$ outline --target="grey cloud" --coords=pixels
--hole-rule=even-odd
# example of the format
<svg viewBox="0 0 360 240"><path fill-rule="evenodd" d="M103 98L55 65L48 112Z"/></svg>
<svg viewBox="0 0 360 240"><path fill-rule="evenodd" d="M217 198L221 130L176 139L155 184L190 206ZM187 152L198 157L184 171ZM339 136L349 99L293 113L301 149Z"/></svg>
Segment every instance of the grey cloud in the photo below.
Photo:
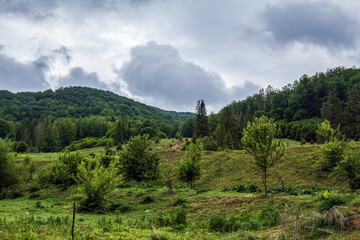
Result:
<svg viewBox="0 0 360 240"><path fill-rule="evenodd" d="M31 1L23 0L0 0L0 13L5 14L11 14L25 16L30 18L34 20L42 20L52 16L52 12L56 7L56 5L54 1L50 0L35 0Z"/></svg>
<svg viewBox="0 0 360 240"><path fill-rule="evenodd" d="M63 87L70 86L84 86L101 89L110 89L104 83L100 81L98 76L97 73L93 72L89 73L85 71L84 70L83 68L79 67L75 67L70 69L69 73L66 77L59 79L59 86Z"/></svg>
<svg viewBox="0 0 360 240"><path fill-rule="evenodd" d="M318 45L329 47L343 47L348 48L353 47L355 43L358 24L355 19L352 18L348 15L338 6L332 4L327 1L319 2L307 2L288 2L266 7L263 13L263 17L266 30L273 34L274 40L280 44L287 44L295 41L312 43Z"/></svg>
<svg viewBox="0 0 360 240"><path fill-rule="evenodd" d="M44 80L43 69L46 68L46 64L40 59L32 62L24 63L19 62L0 53L0 89L4 89L16 92L17 91L36 91L43 90L49 87L48 83Z"/></svg>
<svg viewBox="0 0 360 240"><path fill-rule="evenodd" d="M210 105L214 107L226 104L233 100L243 98L261 88L249 82L245 84L244 88L234 88L230 89L226 88L224 81L218 74L209 72L194 63L184 61L179 55L176 49L169 45L161 45L154 42L150 42L145 45L139 45L132 48L130 61L125 63L118 71L119 76L127 83L129 91L133 94L143 97L153 99L153 103L160 104L164 107L176 109L187 109L195 104L198 99L203 99Z"/></svg>
<svg viewBox="0 0 360 240"><path fill-rule="evenodd" d="M69 49L64 46L62 46L58 49L52 51L55 53L62 54L68 63L71 63L69 62L73 59L72 58L70 54L70 49Z"/></svg>

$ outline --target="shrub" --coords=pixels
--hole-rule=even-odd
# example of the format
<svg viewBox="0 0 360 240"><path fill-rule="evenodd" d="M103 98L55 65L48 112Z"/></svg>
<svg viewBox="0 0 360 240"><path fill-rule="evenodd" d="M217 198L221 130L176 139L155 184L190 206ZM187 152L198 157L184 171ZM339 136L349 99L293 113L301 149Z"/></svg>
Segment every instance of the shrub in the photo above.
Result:
<svg viewBox="0 0 360 240"><path fill-rule="evenodd" d="M103 167L97 162L94 168L87 166L85 162L82 162L78 168L78 174L76 180L79 186L80 191L85 197L84 201L81 202L81 208L90 210L93 209L103 209L105 201L105 195L110 192L114 189L117 183L118 179L116 175L117 171L114 162L110 163L108 168Z"/></svg>
<svg viewBox="0 0 360 240"><path fill-rule="evenodd" d="M0 138L0 191L3 189L11 186L18 182L18 175L16 172L16 168L14 164L13 160L10 154L10 152L12 148L12 144L9 140Z"/></svg>
<svg viewBox="0 0 360 240"><path fill-rule="evenodd" d="M17 190L7 189L9 190L3 190L0 194L0 199L14 199L24 196L24 195L21 191Z"/></svg>
<svg viewBox="0 0 360 240"><path fill-rule="evenodd" d="M144 197L140 203L143 204L149 204L154 202L156 200L152 197L147 195L147 196Z"/></svg>
<svg viewBox="0 0 360 240"><path fill-rule="evenodd" d="M182 198L176 198L173 203L172 205L175 206L184 205L182 204L186 203L186 200Z"/></svg>
<svg viewBox="0 0 360 240"><path fill-rule="evenodd" d="M16 146L15 148L16 152L22 153L27 151L28 147L28 146L24 141L20 141L16 143L15 146Z"/></svg>
<svg viewBox="0 0 360 240"><path fill-rule="evenodd" d="M114 144L114 140L110 138L106 138L104 137L100 138L92 137L87 137L76 141L71 142L69 146L68 146L63 150L68 151L74 151L89 148L98 147L113 146Z"/></svg>
<svg viewBox="0 0 360 240"><path fill-rule="evenodd" d="M49 165L45 168L40 170L37 175L37 179L38 183L42 186L46 186L48 184L52 184L62 186L60 187L65 188L70 185L73 180L70 174L69 167L63 163L59 161L54 161L53 163Z"/></svg>
<svg viewBox="0 0 360 240"><path fill-rule="evenodd" d="M29 195L29 199L35 199L40 197L40 194L38 193L33 193Z"/></svg>
<svg viewBox="0 0 360 240"><path fill-rule="evenodd" d="M328 210L335 206L339 206L344 204L346 203L346 199L341 195L333 191L330 191L330 192L326 190L319 193L317 199L319 200L319 204L318 206L320 211L323 211Z"/></svg>
<svg viewBox="0 0 360 240"><path fill-rule="evenodd" d="M122 166L121 170L126 180L131 180L139 181L148 180L152 180L157 178L159 173L158 167L160 158L157 152L149 150L148 149L151 143L148 135L137 136L130 138L127 144L123 146L123 150L119 153Z"/></svg>
<svg viewBox="0 0 360 240"><path fill-rule="evenodd" d="M275 208L272 204L265 204L262 208L259 215L259 218L263 226L267 227L271 227L279 224L281 220L280 214L279 210Z"/></svg>

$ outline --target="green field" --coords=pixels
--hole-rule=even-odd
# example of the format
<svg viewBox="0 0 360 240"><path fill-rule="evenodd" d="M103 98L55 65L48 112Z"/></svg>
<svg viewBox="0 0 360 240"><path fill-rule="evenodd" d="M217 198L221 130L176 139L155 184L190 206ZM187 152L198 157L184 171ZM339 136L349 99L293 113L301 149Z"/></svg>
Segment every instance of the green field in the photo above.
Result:
<svg viewBox="0 0 360 240"><path fill-rule="evenodd" d="M261 176L251 165L252 157L243 150L206 151L202 160L203 175L195 184L195 189L191 189L176 179L174 191L170 192L159 182L141 183L131 182L123 184L106 196L107 202L103 212L96 211L76 213L75 228L75 239L281 239L282 225L286 234L286 239L292 239L294 232L296 211L299 215L299 228L298 239L358 239L360 231L356 224L360 217L360 198L358 194L349 192L347 183L337 181L326 173L319 173L312 168L313 161L321 157L321 145L302 144L298 142L285 140L289 143L283 162L269 170L270 195L268 199L262 191ZM19 197L9 197L0 201L0 239L71 239L71 231L73 203L77 203L79 191L75 185L65 190L51 186L40 188L34 179L19 187ZM327 190L335 190L334 196L338 196L345 201L338 209L347 219L347 225L342 230L336 217L332 225L321 224L320 214L326 215L327 211L321 209L323 201L319 195ZM151 148L156 149L160 146L161 161L168 160L176 164L183 155L183 151L170 149L178 140L170 139L154 143ZM16 155L20 166L27 155L41 166L49 164L63 153L31 153ZM93 153L98 156L105 153L104 148L94 148L79 151L86 155ZM287 208L284 226L281 219L285 209ZM257 187L254 191L247 190L250 186ZM360 144L356 143L355 148L359 148Z"/></svg>

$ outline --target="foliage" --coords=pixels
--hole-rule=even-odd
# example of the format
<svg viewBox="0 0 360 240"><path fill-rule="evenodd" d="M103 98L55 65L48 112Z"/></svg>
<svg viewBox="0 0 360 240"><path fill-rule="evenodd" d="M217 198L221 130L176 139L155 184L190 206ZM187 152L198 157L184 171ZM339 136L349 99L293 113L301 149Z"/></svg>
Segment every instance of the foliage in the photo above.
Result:
<svg viewBox="0 0 360 240"><path fill-rule="evenodd" d="M74 151L89 148L105 146L109 145L113 145L114 143L113 139L109 138L101 137L103 138L88 137L75 141L71 142L71 144L67 146L64 150L67 151Z"/></svg>
<svg viewBox="0 0 360 240"><path fill-rule="evenodd" d="M23 141L18 141L20 142L16 142L15 145L15 151L21 153L23 153L27 151L28 147L28 145Z"/></svg>
<svg viewBox="0 0 360 240"><path fill-rule="evenodd" d="M238 126L237 119L232 110L229 106L227 106L222 109L221 114L220 122L215 131L214 135L218 146L223 148L226 149L233 149L237 147L238 145L239 138L238 133Z"/></svg>
<svg viewBox="0 0 360 240"><path fill-rule="evenodd" d="M65 188L71 184L73 180L72 176L71 176L69 167L63 163L59 161L54 161L53 163L47 166L47 167L40 170L37 175L37 179L38 183L42 186L44 186L48 184L58 185L62 187L63 188Z"/></svg>
<svg viewBox="0 0 360 240"><path fill-rule="evenodd" d="M337 140L341 139L340 125L338 125L336 129L332 128L329 121L325 119L321 124L319 124L317 129L316 132L325 142L328 142Z"/></svg>
<svg viewBox="0 0 360 240"><path fill-rule="evenodd" d="M342 205L346 203L346 199L340 194L334 191L330 191L324 190L326 191L319 192L317 196L317 200L319 201L319 205L318 206L320 211L327 211L333 207Z"/></svg>
<svg viewBox="0 0 360 240"><path fill-rule="evenodd" d="M180 180L185 182L190 185L191 189L193 186L193 182L201 176L201 161L200 161L203 154L203 148L201 142L197 141L196 144L192 143L186 147L186 151L184 156L179 162L179 178Z"/></svg>
<svg viewBox="0 0 360 240"><path fill-rule="evenodd" d="M97 162L96 163L94 168L92 168L83 161L78 168L78 174L76 180L79 187L80 192L86 196L84 201L81 202L81 206L87 210L103 209L105 201L105 195L110 192L114 189L119 180L117 173L116 162L111 163L108 168L106 168Z"/></svg>
<svg viewBox="0 0 360 240"><path fill-rule="evenodd" d="M268 169L272 167L276 164L283 158L285 149L285 145L276 139L277 129L275 124L272 119L263 116L259 118L255 118L253 123L248 122L247 128L243 132L242 145L246 151L253 155L254 159L254 164L258 169L262 171L262 177L266 196L267 194L267 186L266 182L267 174Z"/></svg>
<svg viewBox="0 0 360 240"><path fill-rule="evenodd" d="M12 145L13 143L9 140L0 138L0 190L9 187L14 184L18 182L18 176L16 172L16 168L14 164L13 160L10 154L11 148L12 150Z"/></svg>
<svg viewBox="0 0 360 240"><path fill-rule="evenodd" d="M151 142L148 135L141 135L130 138L129 141L123 147L122 151L119 152L121 166L121 170L125 179L139 181L157 179L159 172L158 167L160 158L157 152L149 150Z"/></svg>
<svg viewBox="0 0 360 240"><path fill-rule="evenodd" d="M204 137L208 135L209 129L208 123L206 110L204 100L200 99L202 100L198 100L196 108L196 114L195 131L194 133L196 137Z"/></svg>
<svg viewBox="0 0 360 240"><path fill-rule="evenodd" d="M323 158L315 162L315 168L321 170L329 171L333 170L336 166L343 158L344 153L347 143L344 137L340 140L341 133L339 130L339 126L335 129L331 128L329 121L325 120L322 124L320 124L318 128L317 133L324 138L326 142L322 149Z"/></svg>
<svg viewBox="0 0 360 240"><path fill-rule="evenodd" d="M344 159L340 161L334 169L332 173L332 175L337 177L337 179L342 180L346 179L347 181L348 179L350 189L354 192L359 189L360 189L360 151L355 151L357 152L352 152L347 155Z"/></svg>

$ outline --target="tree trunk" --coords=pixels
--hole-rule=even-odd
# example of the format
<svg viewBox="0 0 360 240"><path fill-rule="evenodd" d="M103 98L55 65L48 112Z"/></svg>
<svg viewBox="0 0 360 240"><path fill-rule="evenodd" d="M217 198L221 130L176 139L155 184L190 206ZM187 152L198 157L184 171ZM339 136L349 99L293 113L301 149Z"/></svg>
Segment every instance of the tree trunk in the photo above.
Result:
<svg viewBox="0 0 360 240"><path fill-rule="evenodd" d="M263 182L265 191L265 195L268 196L267 183L267 169L265 169L263 173Z"/></svg>

